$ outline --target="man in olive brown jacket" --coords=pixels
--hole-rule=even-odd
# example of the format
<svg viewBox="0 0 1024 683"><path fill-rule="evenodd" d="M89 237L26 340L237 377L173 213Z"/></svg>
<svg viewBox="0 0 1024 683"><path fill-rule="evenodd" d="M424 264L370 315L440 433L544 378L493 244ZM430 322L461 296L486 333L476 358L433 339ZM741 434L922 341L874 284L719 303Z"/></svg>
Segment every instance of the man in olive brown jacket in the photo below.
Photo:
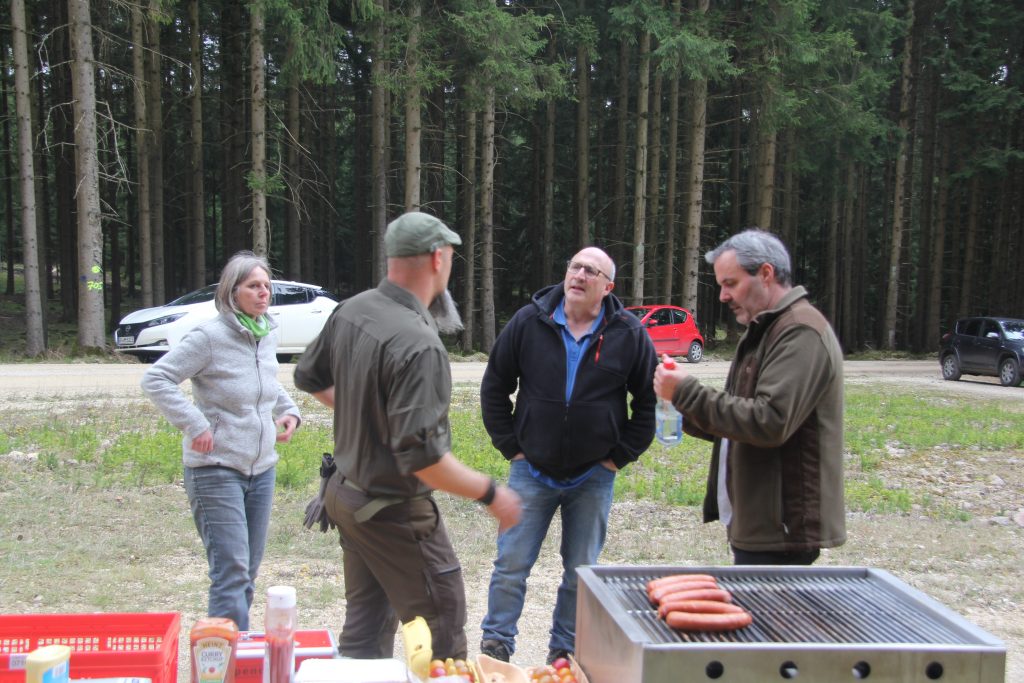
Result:
<svg viewBox="0 0 1024 683"><path fill-rule="evenodd" d="M840 346L827 320L808 300L805 288L791 285L790 259L784 245L773 235L755 228L735 235L706 255L721 288L720 298L747 328L737 347L724 390L709 388L681 368L669 371L662 363L656 370L654 383L657 396L671 400L683 415L685 433L714 441L704 508L704 522L720 519L726 526L736 564L809 565L817 559L821 549L845 543L845 513L843 491L843 359Z"/></svg>

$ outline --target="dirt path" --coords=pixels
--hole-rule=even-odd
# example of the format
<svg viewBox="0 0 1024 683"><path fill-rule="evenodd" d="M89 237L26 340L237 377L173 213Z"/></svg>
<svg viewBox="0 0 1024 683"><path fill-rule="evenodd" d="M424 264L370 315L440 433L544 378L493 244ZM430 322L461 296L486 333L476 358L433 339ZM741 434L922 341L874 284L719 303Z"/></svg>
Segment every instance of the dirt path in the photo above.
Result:
<svg viewBox="0 0 1024 683"><path fill-rule="evenodd" d="M118 364L94 364L76 363L54 364L0 364L0 401L15 398L45 398L62 395L137 396L140 377L150 365L127 362ZM937 361L848 361L843 364L846 381L853 383L879 382L941 390L953 394L991 398L1024 397L1024 388L1007 388L1000 386L996 378L980 377L966 377L957 382L947 382L942 379ZM701 379L723 380L728 370L729 361L710 360L696 364L684 364L685 369ZM453 383L479 383L486 364L481 362L454 362L452 366ZM279 379L286 388L293 388L294 364L283 364L279 372Z"/></svg>

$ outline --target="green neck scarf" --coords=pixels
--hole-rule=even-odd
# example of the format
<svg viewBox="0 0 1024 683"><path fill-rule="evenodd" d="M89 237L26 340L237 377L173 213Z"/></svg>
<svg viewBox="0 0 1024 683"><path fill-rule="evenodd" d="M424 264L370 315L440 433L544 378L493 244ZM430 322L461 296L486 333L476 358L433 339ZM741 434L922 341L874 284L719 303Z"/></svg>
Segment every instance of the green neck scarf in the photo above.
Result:
<svg viewBox="0 0 1024 683"><path fill-rule="evenodd" d="M252 332L256 339L260 339L266 336L270 331L270 324L265 316L255 319L243 313L239 312L235 314L239 321L244 327Z"/></svg>

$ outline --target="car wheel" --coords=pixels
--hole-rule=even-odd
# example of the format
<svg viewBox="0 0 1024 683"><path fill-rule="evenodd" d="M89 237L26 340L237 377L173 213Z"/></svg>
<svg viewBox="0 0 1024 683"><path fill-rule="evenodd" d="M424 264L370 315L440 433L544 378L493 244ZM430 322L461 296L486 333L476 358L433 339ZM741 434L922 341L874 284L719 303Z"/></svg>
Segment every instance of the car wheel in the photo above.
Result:
<svg viewBox="0 0 1024 683"><path fill-rule="evenodd" d="M949 381L955 381L960 379L961 373L959 362L954 354L947 354L942 360L941 366L943 378Z"/></svg>
<svg viewBox="0 0 1024 683"><path fill-rule="evenodd" d="M999 370L999 378L1002 385L1011 387L1019 385L1021 380L1020 368L1016 360L1012 358L1007 358L1000 363Z"/></svg>
<svg viewBox="0 0 1024 683"><path fill-rule="evenodd" d="M688 362L693 363L699 363L703 356L703 348L700 342L697 341L693 341L690 346L687 355Z"/></svg>

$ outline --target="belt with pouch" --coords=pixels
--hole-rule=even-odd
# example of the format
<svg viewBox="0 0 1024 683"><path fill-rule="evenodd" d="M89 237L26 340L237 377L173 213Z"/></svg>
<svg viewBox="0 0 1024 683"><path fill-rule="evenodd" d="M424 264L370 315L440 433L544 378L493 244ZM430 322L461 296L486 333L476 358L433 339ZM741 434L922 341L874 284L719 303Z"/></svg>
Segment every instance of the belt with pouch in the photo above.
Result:
<svg viewBox="0 0 1024 683"><path fill-rule="evenodd" d="M353 512L354 520L358 523L366 522L383 509L397 504L426 498L430 496L430 492L409 497L393 496L373 496L353 481L344 476L339 474L340 483L363 494L371 497L370 501Z"/></svg>

